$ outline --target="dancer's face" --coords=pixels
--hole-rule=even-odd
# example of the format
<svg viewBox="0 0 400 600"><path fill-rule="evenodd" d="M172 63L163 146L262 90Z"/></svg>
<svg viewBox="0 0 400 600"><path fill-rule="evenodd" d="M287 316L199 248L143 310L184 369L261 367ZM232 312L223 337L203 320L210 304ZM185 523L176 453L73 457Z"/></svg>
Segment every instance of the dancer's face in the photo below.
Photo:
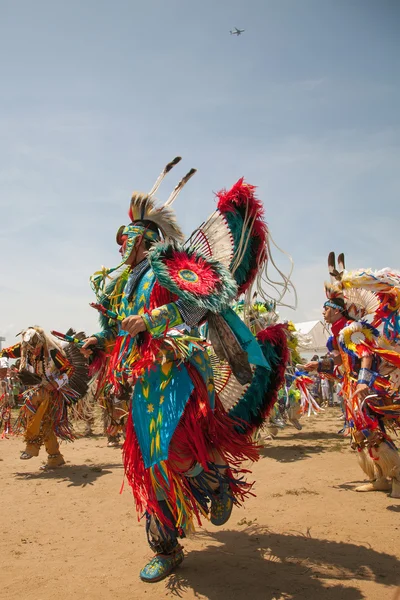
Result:
<svg viewBox="0 0 400 600"><path fill-rule="evenodd" d="M147 253L146 249L145 242L142 236L138 237L134 246L128 258L125 263L127 266L134 267L142 261L145 257ZM125 250L124 251L122 246L120 250L122 257Z"/></svg>
<svg viewBox="0 0 400 600"><path fill-rule="evenodd" d="M342 317L342 313L340 311L329 306L324 306L322 311L323 317L326 323L330 324L334 323Z"/></svg>

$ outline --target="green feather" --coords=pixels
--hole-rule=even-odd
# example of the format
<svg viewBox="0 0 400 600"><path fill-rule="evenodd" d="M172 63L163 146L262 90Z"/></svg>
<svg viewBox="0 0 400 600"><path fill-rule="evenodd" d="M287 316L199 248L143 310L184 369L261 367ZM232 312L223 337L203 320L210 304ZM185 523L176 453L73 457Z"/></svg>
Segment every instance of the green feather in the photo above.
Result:
<svg viewBox="0 0 400 600"><path fill-rule="evenodd" d="M223 213L226 219L234 240L234 244L235 254L240 244L240 240L242 239L242 234L244 226L244 220L238 209L234 212L229 212ZM252 249L252 244L250 240L244 253L240 264L234 273L234 277L239 287L246 281L254 259ZM244 235L244 241L251 235L251 231L248 226Z"/></svg>

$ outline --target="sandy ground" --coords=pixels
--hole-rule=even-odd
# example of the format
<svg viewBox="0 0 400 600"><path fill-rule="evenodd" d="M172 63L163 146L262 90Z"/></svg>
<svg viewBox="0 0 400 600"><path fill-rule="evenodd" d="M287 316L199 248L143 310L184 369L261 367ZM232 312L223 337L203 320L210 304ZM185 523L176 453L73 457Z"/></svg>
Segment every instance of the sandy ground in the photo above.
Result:
<svg viewBox="0 0 400 600"><path fill-rule="evenodd" d="M0 599L47 600L103 599L124 600L171 598L225 600L319 599L336 600L381 599L400 600L400 501L389 498L386 493L358 494L352 490L363 478L354 454L336 430L340 429L339 409L328 409L324 415L303 420L303 432L288 427L272 442L266 442L261 459L253 468L256 496L248 501L245 508L235 508L227 526L218 528L208 525L185 543L186 560L170 579L151 585L139 581L138 572L151 555L146 543L143 522L138 523L129 486L120 494L123 475L120 450L107 448L104 436L85 438L62 447L68 464L55 472L39 472L42 457L26 461L19 460L20 439L0 440L0 505L1 525L0 548Z"/></svg>

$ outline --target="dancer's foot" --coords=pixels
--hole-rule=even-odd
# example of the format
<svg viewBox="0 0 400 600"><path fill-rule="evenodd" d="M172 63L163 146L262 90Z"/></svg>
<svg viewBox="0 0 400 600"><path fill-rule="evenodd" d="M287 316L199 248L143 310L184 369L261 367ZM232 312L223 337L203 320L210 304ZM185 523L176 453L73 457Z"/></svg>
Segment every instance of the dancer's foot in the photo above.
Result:
<svg viewBox="0 0 400 600"><path fill-rule="evenodd" d="M140 577L144 582L153 583L160 581L170 575L172 571L182 563L184 558L183 548L178 544L175 550L169 554L156 554L140 572Z"/></svg>
<svg viewBox="0 0 400 600"><path fill-rule="evenodd" d="M109 436L108 439L107 447L119 447L120 443L120 440L119 435L115 435L117 436Z"/></svg>
<svg viewBox="0 0 400 600"><path fill-rule="evenodd" d="M214 493L212 497L210 512L211 518L210 516L211 523L217 526L220 526L224 524L229 520L233 507L233 498L228 484L225 483L221 485L219 493Z"/></svg>
<svg viewBox="0 0 400 600"><path fill-rule="evenodd" d="M61 453L57 453L59 454L48 455L48 459L46 465L40 468L42 469L42 470L53 469L57 468L65 464L65 462L64 458Z"/></svg>
<svg viewBox="0 0 400 600"><path fill-rule="evenodd" d="M400 479L394 478L392 480L392 490L390 496L390 497L395 498L399 498L400 500Z"/></svg>
<svg viewBox="0 0 400 600"><path fill-rule="evenodd" d="M277 427L281 429L282 429L285 427L285 423L282 418L276 417L272 417L269 422L273 427Z"/></svg>
<svg viewBox="0 0 400 600"><path fill-rule="evenodd" d="M389 481L385 478L381 478L370 482L370 483L362 485L355 488L355 491L360 492L383 491L391 491L391 485Z"/></svg>
<svg viewBox="0 0 400 600"><path fill-rule="evenodd" d="M27 460L32 458L34 456L30 454L29 453L25 451L21 453L20 458L22 460Z"/></svg>
<svg viewBox="0 0 400 600"><path fill-rule="evenodd" d="M299 419L289 419L289 421L298 431L302 430L302 426L298 420Z"/></svg>

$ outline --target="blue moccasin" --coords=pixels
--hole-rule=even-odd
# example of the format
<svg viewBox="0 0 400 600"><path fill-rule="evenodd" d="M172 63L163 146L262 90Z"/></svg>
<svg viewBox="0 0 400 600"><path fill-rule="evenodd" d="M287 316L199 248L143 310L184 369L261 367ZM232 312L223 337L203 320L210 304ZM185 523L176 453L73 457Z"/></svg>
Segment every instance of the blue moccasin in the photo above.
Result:
<svg viewBox="0 0 400 600"><path fill-rule="evenodd" d="M220 526L226 523L229 519L232 511L233 505L233 500L231 492L228 484L223 484L219 493L212 496L211 506L210 511L210 517L211 523L217 526Z"/></svg>
<svg viewBox="0 0 400 600"><path fill-rule="evenodd" d="M166 577L177 567L183 562L184 556L183 550L181 546L171 554L156 554L144 568L140 571L140 577L144 582L153 583L160 581Z"/></svg>

